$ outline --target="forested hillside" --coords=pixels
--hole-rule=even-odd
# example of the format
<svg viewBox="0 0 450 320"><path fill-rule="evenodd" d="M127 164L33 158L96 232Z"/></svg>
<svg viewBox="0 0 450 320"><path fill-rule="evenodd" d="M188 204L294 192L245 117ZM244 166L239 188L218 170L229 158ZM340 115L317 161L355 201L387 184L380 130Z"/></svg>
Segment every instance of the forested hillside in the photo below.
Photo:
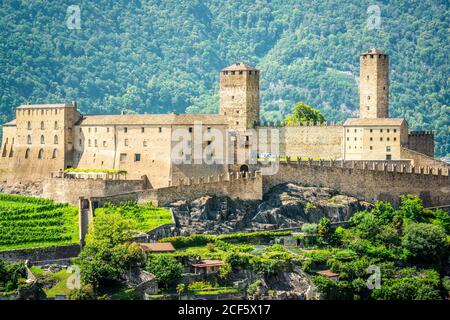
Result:
<svg viewBox="0 0 450 320"><path fill-rule="evenodd" d="M444 155L450 152L449 116L450 112L448 83L450 42L449 37L449 4L447 0L408 1L404 0L378 1L381 9L381 28L372 30L367 27L368 7L374 1L354 0L343 1L287 0L207 0L138 0L118 1L108 0L65 2L37 0L2 0L0 10L0 123L13 119L15 107L22 103L50 103L77 100L83 113L118 113L122 110L141 113L192 112L218 112L218 70L238 60L254 65L261 70L262 117L266 120L278 120L286 116L297 101L302 101L321 110L329 120L341 120L355 113L358 107L359 54L371 47L377 47L391 55L391 115L406 117L412 129L437 130L437 155ZM78 4L81 9L81 30L69 30L66 25L68 4Z"/></svg>

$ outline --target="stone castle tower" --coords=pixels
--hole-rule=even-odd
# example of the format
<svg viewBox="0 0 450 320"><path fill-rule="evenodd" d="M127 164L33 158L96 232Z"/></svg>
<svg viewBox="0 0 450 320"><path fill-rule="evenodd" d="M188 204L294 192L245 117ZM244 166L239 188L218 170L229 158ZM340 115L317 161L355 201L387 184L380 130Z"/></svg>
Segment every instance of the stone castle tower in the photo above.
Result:
<svg viewBox="0 0 450 320"><path fill-rule="evenodd" d="M374 48L361 54L360 59L360 118L389 118L389 103L388 99L389 89L389 56Z"/></svg>
<svg viewBox="0 0 450 320"><path fill-rule="evenodd" d="M258 70L242 62L238 62L220 71L220 113L226 116L230 129L245 130L257 126L259 122L259 70Z"/></svg>

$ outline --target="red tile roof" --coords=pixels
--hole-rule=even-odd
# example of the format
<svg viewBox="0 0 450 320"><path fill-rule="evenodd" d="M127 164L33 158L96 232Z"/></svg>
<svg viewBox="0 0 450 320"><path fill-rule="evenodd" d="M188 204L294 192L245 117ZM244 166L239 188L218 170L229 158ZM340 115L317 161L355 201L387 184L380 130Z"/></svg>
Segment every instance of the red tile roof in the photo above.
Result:
<svg viewBox="0 0 450 320"><path fill-rule="evenodd" d="M223 261L221 260L210 260L206 259L196 264L192 264L193 267L200 268L213 267L217 266L221 266L223 265Z"/></svg>
<svg viewBox="0 0 450 320"><path fill-rule="evenodd" d="M323 271L318 271L317 274L327 277L331 278L332 277L337 277L340 275L337 273L335 273L330 270L321 270Z"/></svg>

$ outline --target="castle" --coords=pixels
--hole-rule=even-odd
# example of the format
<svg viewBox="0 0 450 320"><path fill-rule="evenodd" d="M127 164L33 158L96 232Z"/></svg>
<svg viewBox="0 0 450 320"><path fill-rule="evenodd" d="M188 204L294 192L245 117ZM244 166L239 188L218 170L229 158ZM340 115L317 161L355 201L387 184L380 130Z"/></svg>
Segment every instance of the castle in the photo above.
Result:
<svg viewBox="0 0 450 320"><path fill-rule="evenodd" d="M259 116L259 83L260 71L242 62L236 63L220 71L220 113L216 115L173 114L147 115L84 115L78 111L76 102L69 104L23 105L16 108L16 119L3 125L3 133L0 162L0 178L10 181L42 181L68 168L93 169L121 169L127 172L125 181L145 181L145 188L154 190L174 186L184 179L201 179L212 176L228 176L232 173L260 170L261 153L282 161L298 156L312 160L322 159L331 163L337 161L357 163L376 162L419 168L436 168L448 173L448 165L433 158L434 137L432 132L410 132L405 118L389 118L389 56L376 49L371 49L360 55L360 118L348 119L343 125L328 123L270 124L261 122Z"/></svg>

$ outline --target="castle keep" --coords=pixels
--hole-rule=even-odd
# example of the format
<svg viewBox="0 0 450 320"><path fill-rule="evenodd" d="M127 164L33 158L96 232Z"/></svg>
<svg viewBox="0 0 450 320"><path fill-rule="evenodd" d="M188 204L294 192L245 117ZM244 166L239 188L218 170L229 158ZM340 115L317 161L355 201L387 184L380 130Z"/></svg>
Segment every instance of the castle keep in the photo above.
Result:
<svg viewBox="0 0 450 320"><path fill-rule="evenodd" d="M395 172L415 174L414 179L421 179L421 174L447 176L436 183L440 193L438 202L450 201L448 193L439 186L448 184L448 165L433 158L434 141L432 132L409 132L408 125L404 118L389 118L389 56L376 49L371 49L360 56L360 118L348 119L343 125L306 123L295 125L286 125L262 123L259 117L259 70L241 62L236 63L220 71L220 115L169 114L153 115L85 115L80 113L75 102L69 104L23 105L16 108L16 119L3 125L3 133L0 162L0 179L13 183L19 181L47 181L47 196L68 201L68 185L50 179L64 178L63 171L68 168L93 169L126 169L126 187L103 187L103 191L90 190L99 196L114 196L120 193L137 191L142 189L157 190L169 188L186 197L185 192L179 191L180 186L208 183L231 184L227 189L237 196L236 182L239 178L230 175L261 169L258 159L261 153L270 153L275 161L297 157L328 160L331 167L340 162L340 169L332 171L337 176L349 162L360 163L360 170L369 170L368 162L396 164ZM250 189L258 188L258 181L289 181L289 176L283 176L284 168L278 175L262 180L255 175L255 182ZM72 180L69 191L77 196L90 196L87 192L78 191ZM258 147L263 141L269 146L265 151ZM218 192L218 185L209 186ZM58 191L49 185L58 185ZM168 193L152 191L159 195ZM414 192L420 192L421 184ZM71 177L83 178L82 174ZM225 139L217 139L218 134ZM92 178L87 172L85 177Z"/></svg>

